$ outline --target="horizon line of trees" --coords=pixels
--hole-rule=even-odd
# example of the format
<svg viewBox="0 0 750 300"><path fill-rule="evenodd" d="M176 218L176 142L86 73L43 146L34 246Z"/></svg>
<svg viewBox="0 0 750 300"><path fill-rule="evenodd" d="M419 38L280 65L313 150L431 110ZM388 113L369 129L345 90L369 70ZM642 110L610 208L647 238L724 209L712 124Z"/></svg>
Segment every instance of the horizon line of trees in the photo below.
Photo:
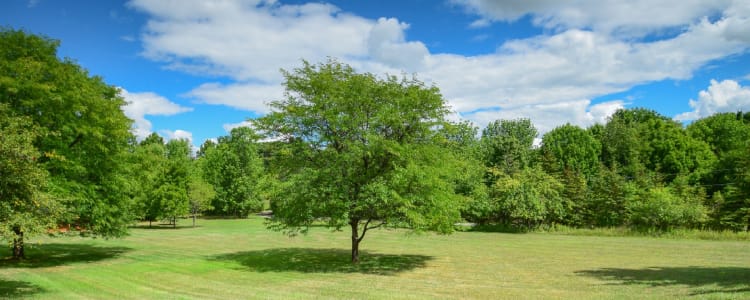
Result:
<svg viewBox="0 0 750 300"><path fill-rule="evenodd" d="M576 227L611 227L626 226L637 229L670 230L674 227L742 231L750 230L750 113L720 113L698 120L685 126L648 108L619 109L603 124L596 124L585 129L571 124L562 125L545 134L539 147L531 147L536 133L529 119L501 120L490 123L468 149L485 167L486 198L477 197L464 214L466 218L479 223L494 223L531 228L559 224Z"/></svg>
<svg viewBox="0 0 750 300"><path fill-rule="evenodd" d="M529 119L499 120L492 122L479 133L477 128L465 121L440 129L451 146L446 149L466 158L464 173L456 192L467 196L461 216L464 220L481 224L499 224L527 229L558 224L576 227L611 227L626 226L638 229L658 229L689 228L742 231L750 230L750 113L720 113L698 120L686 126L647 108L620 109L611 116L606 124L596 124L586 128L569 124L561 125L542 136L542 143L538 146L532 145L538 133ZM248 127L238 127L216 142L208 140L198 151L194 163L202 168L205 180L218 191L204 212L211 215L241 217L273 206L272 191L279 183L271 160L282 151L281 142L261 142L261 136Z"/></svg>

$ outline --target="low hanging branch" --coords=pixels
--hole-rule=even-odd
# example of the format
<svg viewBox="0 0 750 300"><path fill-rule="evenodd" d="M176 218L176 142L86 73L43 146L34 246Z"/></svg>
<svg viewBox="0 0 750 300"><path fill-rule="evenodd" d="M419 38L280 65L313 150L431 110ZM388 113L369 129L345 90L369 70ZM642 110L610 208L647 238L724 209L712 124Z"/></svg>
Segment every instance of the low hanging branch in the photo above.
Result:
<svg viewBox="0 0 750 300"><path fill-rule="evenodd" d="M361 242L365 235L368 230L373 229L375 229L383 226L387 223L385 221L375 226L371 227L369 227L370 222L371 224L372 219L368 219L364 226L363 230L358 240L359 241Z"/></svg>

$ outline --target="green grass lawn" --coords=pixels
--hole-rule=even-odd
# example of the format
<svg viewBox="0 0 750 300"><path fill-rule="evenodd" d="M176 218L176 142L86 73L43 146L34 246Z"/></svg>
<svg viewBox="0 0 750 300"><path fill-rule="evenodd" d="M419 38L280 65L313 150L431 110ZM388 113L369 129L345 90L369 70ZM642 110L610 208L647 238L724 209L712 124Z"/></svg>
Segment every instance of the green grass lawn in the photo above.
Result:
<svg viewBox="0 0 750 300"><path fill-rule="evenodd" d="M0 259L0 298L87 299L237 299L260 298L305 299L320 298L387 299L477 298L482 299L539 299L684 298L750 299L750 242L663 239L639 237L605 237L534 233L520 234L461 232L451 235L410 235L400 231L378 230L369 233L362 244L362 264L349 264L349 232L332 232L324 228L314 228L309 235L291 238L266 230L261 219L254 218L246 220L199 220L197 228L185 227L157 229L134 228L128 238L111 240L72 238L43 238L27 251L28 259L20 263ZM9 249L2 249L0 257L10 257Z"/></svg>

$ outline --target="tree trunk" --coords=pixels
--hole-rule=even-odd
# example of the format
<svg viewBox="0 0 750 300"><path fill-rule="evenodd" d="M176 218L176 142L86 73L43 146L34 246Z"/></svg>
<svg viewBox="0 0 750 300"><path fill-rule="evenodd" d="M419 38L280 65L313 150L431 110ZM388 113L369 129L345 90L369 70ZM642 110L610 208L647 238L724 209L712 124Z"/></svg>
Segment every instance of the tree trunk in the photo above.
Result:
<svg viewBox="0 0 750 300"><path fill-rule="evenodd" d="M358 231L358 226L359 222L357 221L353 221L349 224L351 225L352 233L351 237L352 239L351 260L352 264L358 264L359 262L359 243L360 241Z"/></svg>
<svg viewBox="0 0 750 300"><path fill-rule="evenodd" d="M176 228L176 216L173 216L172 222L173 224L173 228Z"/></svg>
<svg viewBox="0 0 750 300"><path fill-rule="evenodd" d="M24 236L23 231L19 228L21 227L14 227L13 229L16 235L16 236L13 240L13 254L12 258L16 260L24 259L25 258L24 247Z"/></svg>
<svg viewBox="0 0 750 300"><path fill-rule="evenodd" d="M196 216L194 213L192 216L192 227L195 227L196 217Z"/></svg>

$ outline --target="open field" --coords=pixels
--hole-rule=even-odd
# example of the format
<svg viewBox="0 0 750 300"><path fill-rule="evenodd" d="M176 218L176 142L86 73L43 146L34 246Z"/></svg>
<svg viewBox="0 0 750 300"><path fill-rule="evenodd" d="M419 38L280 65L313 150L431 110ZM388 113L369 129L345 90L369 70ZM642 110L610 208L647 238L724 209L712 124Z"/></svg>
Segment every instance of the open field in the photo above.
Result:
<svg viewBox="0 0 750 300"><path fill-rule="evenodd" d="M349 263L349 232L331 232L323 228L314 228L309 235L292 238L265 229L260 218L247 220L199 220L196 228L185 227L157 229L134 228L128 238L113 240L70 238L39 238L39 244L27 250L28 259L22 263L0 260L0 298L76 299L80 298L133 299L236 299L259 298L307 299L314 298L398 299L464 298L496 299L511 298L624 299L669 298L750 299L750 241L715 241L622 237L575 236L553 234L518 234L462 232L447 236L431 235L408 235L398 231L377 230L369 233L362 244L362 264L354 266ZM0 257L10 257L9 249L1 249ZM189 219L180 224L189 225Z"/></svg>

